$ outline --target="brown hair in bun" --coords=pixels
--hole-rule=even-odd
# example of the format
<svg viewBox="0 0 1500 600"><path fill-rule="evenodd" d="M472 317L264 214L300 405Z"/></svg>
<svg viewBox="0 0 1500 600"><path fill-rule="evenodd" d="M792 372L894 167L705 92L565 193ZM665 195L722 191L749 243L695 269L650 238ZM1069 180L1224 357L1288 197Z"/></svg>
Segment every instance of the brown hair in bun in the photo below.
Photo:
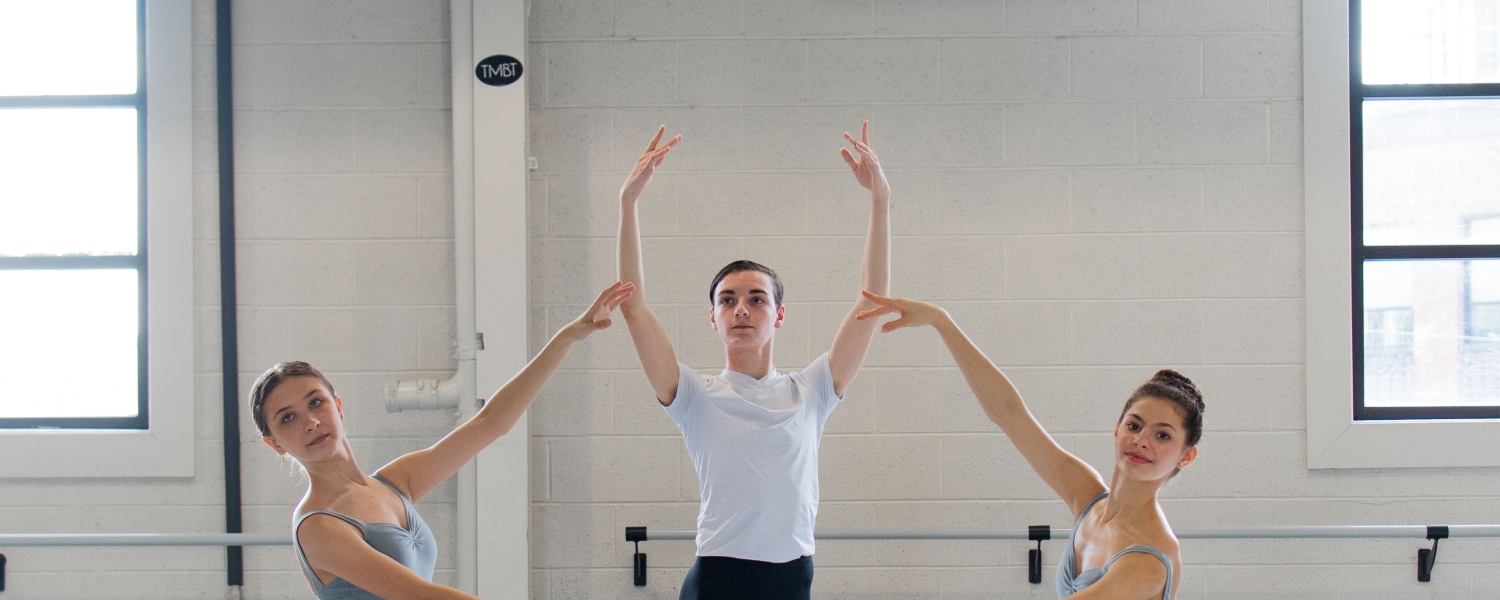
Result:
<svg viewBox="0 0 1500 600"><path fill-rule="evenodd" d="M1118 422L1122 422L1126 413L1135 402L1144 397L1154 397L1173 403L1181 414L1186 435L1185 440L1187 448L1196 446L1202 435L1202 420L1205 404L1201 393L1191 380L1173 369L1163 369L1154 374L1152 378L1137 388L1127 401Z"/></svg>

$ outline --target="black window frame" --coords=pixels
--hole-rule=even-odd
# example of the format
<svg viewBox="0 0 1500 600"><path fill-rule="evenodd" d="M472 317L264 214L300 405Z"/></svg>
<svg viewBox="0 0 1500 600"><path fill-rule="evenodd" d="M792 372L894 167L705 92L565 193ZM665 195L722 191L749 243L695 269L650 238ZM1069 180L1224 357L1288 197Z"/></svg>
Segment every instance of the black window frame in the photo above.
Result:
<svg viewBox="0 0 1500 600"><path fill-rule="evenodd" d="M136 0L136 50L137 82L135 94L98 95L0 96L0 110L23 108L134 108L137 116L137 245L135 255L110 255L96 256L80 255L0 257L0 270L136 270L138 286L137 395L137 415L130 417L84 417L0 418L0 430L31 429L94 429L149 430L148 341L147 317L148 311L147 263L148 242L147 213L147 102L146 27L145 0Z"/></svg>
<svg viewBox="0 0 1500 600"><path fill-rule="evenodd" d="M1395 245L1365 246L1363 238L1363 105L1368 100L1411 100L1457 98L1476 99L1500 99L1500 83L1388 84L1364 84L1362 80L1362 49L1361 0L1349 0L1349 27L1351 191L1350 204L1353 379L1353 417L1355 421L1406 420L1500 419L1500 406L1369 407L1364 405L1365 361L1365 314L1363 302L1363 265L1368 261L1455 259L1500 259L1500 245Z"/></svg>

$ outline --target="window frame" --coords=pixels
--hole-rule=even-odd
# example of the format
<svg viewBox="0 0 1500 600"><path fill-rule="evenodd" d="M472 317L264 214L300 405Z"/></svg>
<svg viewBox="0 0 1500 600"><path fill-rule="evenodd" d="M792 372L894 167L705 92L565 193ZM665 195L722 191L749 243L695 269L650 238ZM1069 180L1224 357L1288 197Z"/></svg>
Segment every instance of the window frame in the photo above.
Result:
<svg viewBox="0 0 1500 600"><path fill-rule="evenodd" d="M137 246L133 255L80 255L0 257L0 269L48 271L73 270L133 270L137 273L138 331L137 355L136 415L131 417L76 417L0 418L0 429L145 429L149 428L148 363L148 254L146 190L149 180L147 171L148 133L148 91L149 66L146 62L145 0L136 0L136 91L132 94L100 95L0 96L0 109L27 108L132 108L136 111L137 221Z"/></svg>
<svg viewBox="0 0 1500 600"><path fill-rule="evenodd" d="M1354 89L1358 55L1354 50L1358 32L1351 34L1359 0L1308 0L1303 3L1304 101L1305 250L1307 361L1307 459L1309 468L1453 467L1500 466L1500 446L1492 443L1500 434L1500 420L1465 417L1426 420L1398 414L1381 419L1355 419L1356 381L1361 382L1363 317L1359 282L1365 258L1461 258L1452 247L1430 252L1430 256L1391 255L1362 246L1355 188L1359 182L1353 158L1362 146L1355 122L1363 98L1396 91L1380 85ZM1408 96L1433 97L1444 95L1435 86L1403 86Z"/></svg>
<svg viewBox="0 0 1500 600"><path fill-rule="evenodd" d="M1349 0L1349 59L1351 183L1350 211L1351 265L1353 329L1352 337L1354 359L1352 376L1354 420L1500 419L1500 406L1437 406L1415 407L1365 406L1363 275L1364 264L1371 260L1500 259L1500 245L1460 244L1436 245L1390 245L1366 246L1363 242L1363 108L1367 100L1431 99L1446 98L1500 98L1500 83L1386 84L1364 84L1362 78L1361 29L1354 25L1360 21L1362 0Z"/></svg>
<svg viewBox="0 0 1500 600"><path fill-rule="evenodd" d="M134 429L0 429L0 456L26 457L22 460L0 461L0 478L119 477L188 477L194 475L194 368L195 324L193 298L192 6L188 0L143 0L144 18L137 17L145 56L138 92L150 99L150 110L137 112L145 122L141 144L143 219L139 220L141 252L137 255L143 311L141 370L145 382L143 427Z"/></svg>

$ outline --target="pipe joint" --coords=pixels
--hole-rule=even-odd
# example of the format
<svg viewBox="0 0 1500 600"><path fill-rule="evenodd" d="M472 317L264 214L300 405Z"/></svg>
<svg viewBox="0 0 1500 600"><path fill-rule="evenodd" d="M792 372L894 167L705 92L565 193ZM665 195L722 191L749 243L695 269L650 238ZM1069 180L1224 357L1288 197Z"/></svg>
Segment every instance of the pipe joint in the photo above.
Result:
<svg viewBox="0 0 1500 600"><path fill-rule="evenodd" d="M392 413L415 410L429 410L450 409L458 407L461 394L461 386L456 377L447 380L427 379L406 380L387 382L385 390L387 412Z"/></svg>
<svg viewBox="0 0 1500 600"><path fill-rule="evenodd" d="M477 352L484 349L484 345L483 334L475 332L473 339L459 339L454 342L455 354L456 358L461 361L468 360L475 360L477 356Z"/></svg>

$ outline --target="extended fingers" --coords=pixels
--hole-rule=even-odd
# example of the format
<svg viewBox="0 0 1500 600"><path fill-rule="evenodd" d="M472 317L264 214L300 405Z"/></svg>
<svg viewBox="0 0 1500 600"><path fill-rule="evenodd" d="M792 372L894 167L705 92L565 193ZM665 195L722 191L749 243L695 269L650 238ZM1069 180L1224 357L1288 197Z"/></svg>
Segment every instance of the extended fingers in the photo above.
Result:
<svg viewBox="0 0 1500 600"><path fill-rule="evenodd" d="M840 155L852 170L858 170L858 163L847 148L840 148Z"/></svg>
<svg viewBox="0 0 1500 600"><path fill-rule="evenodd" d="M629 296L633 291L635 287L633 283L626 283L622 281L617 281L601 294L601 300L609 301L618 298L622 299Z"/></svg>
<svg viewBox="0 0 1500 600"><path fill-rule="evenodd" d="M871 293L866 290L861 290L861 294L866 298L876 303L877 307L862 311L855 316L859 320L863 320L880 316L892 313L900 313L904 314L904 312L896 299Z"/></svg>
<svg viewBox="0 0 1500 600"><path fill-rule="evenodd" d="M864 144L868 145L869 141L869 121L865 120L862 124L861 133L861 140Z"/></svg>
<svg viewBox="0 0 1500 600"><path fill-rule="evenodd" d="M668 146L664 146L650 155L649 160L650 164L653 168L660 165L672 147Z"/></svg>
<svg viewBox="0 0 1500 600"><path fill-rule="evenodd" d="M601 292L593 303L593 308L608 307L611 301L616 297L624 290L633 290L633 285L624 283L620 281L616 281Z"/></svg>
<svg viewBox="0 0 1500 600"><path fill-rule="evenodd" d="M655 142L661 141L661 133L666 133L666 126L657 127L657 135L652 135L650 144L646 144L646 151L655 150Z"/></svg>
<svg viewBox="0 0 1500 600"><path fill-rule="evenodd" d="M895 305L897 299L872 293L867 290L861 290L862 296L873 301L882 306L889 305Z"/></svg>
<svg viewBox="0 0 1500 600"><path fill-rule="evenodd" d="M907 317L903 316L902 318L896 319L883 324L881 328L882 333L887 333L901 328L915 326L915 324Z"/></svg>
<svg viewBox="0 0 1500 600"><path fill-rule="evenodd" d="M868 310L862 311L856 315L856 320L865 320L870 318L874 318L888 314L900 312L899 308L892 305L882 305Z"/></svg>
<svg viewBox="0 0 1500 600"><path fill-rule="evenodd" d="M844 135L847 141L849 141L862 156L866 156L871 158L875 157L874 151L870 148L868 144L854 138L845 131Z"/></svg>
<svg viewBox="0 0 1500 600"><path fill-rule="evenodd" d="M606 307L611 312L620 306L629 296L633 294L634 288L633 284L626 284L622 288L613 292L611 296L606 303Z"/></svg>

